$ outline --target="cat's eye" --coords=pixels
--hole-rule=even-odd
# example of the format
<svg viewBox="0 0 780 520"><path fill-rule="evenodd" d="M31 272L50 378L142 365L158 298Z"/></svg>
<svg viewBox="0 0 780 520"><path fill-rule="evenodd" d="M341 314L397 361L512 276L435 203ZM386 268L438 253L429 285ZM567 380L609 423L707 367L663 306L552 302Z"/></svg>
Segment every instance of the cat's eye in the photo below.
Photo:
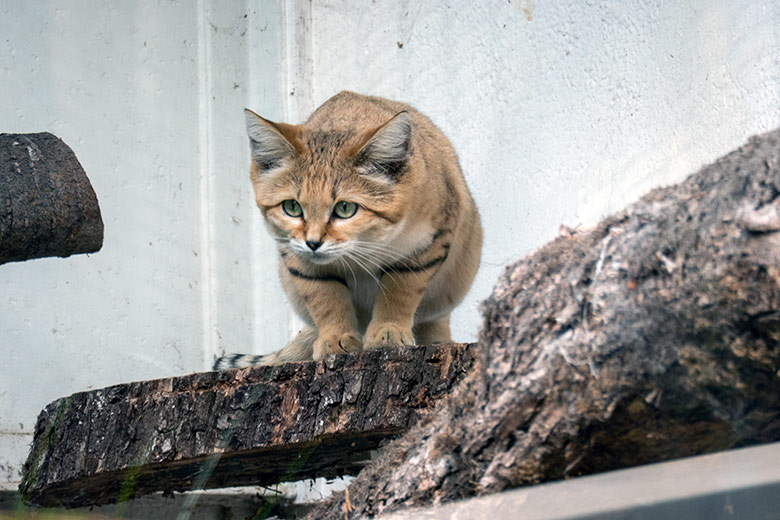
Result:
<svg viewBox="0 0 780 520"><path fill-rule="evenodd" d="M290 199L282 202L282 208L285 213L289 216L294 217L301 217L303 213L302 208L299 203L295 200Z"/></svg>
<svg viewBox="0 0 780 520"><path fill-rule="evenodd" d="M341 202L337 202L334 208L334 212L335 216L345 219L354 216L357 211L358 207L356 203L344 201L339 201Z"/></svg>

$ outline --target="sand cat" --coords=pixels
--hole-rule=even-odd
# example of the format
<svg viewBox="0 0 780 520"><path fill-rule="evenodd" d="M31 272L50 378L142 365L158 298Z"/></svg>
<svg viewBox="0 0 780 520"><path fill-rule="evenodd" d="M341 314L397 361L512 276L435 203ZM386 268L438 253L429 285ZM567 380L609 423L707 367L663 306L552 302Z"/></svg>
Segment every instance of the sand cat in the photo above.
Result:
<svg viewBox="0 0 780 520"><path fill-rule="evenodd" d="M322 104L303 125L273 123L246 109L245 116L251 151L251 178L258 206L279 249L281 282L294 309L308 325L285 348L265 356L228 355L216 361L214 369L318 359L329 354L353 352L366 348L450 342L450 313L468 292L479 265L482 240L481 221L450 142L428 118L407 104L343 91Z"/></svg>

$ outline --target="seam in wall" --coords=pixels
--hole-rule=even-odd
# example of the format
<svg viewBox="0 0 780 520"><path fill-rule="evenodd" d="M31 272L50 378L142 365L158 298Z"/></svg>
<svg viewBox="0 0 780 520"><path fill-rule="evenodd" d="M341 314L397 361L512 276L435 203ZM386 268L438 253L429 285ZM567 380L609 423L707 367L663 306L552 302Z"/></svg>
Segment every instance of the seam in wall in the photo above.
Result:
<svg viewBox="0 0 780 520"><path fill-rule="evenodd" d="M200 257L202 341L203 366L205 370L210 370L217 351L216 314L216 302L215 251L213 242L214 232L214 222L211 199L213 191L213 155L210 150L213 143L211 136L211 113L213 108L210 94L212 89L211 66L211 40L208 17L211 7L211 0L198 0L198 19L199 117L199 153L200 157L199 180Z"/></svg>

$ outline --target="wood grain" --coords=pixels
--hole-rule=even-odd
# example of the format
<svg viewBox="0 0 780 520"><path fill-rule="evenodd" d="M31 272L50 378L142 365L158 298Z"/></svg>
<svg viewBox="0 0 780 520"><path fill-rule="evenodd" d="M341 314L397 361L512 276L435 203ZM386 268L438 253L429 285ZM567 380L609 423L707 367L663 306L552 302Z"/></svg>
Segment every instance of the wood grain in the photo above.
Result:
<svg viewBox="0 0 780 520"><path fill-rule="evenodd" d="M331 356L321 361L193 374L187 376L125 384L77 394L52 402L40 414L20 490L26 501L38 505L75 507L119 501L157 491L172 491L244 485L266 485L312 477L332 477L357 473L382 442L401 434L434 407L464 375L473 363L476 346L465 344L366 351L355 355Z"/></svg>
<svg viewBox="0 0 780 520"><path fill-rule="evenodd" d="M0 134L0 264L50 256L66 257L74 254L96 252L103 246L103 224L96 195L82 167L72 150L60 139L49 133L30 134Z"/></svg>

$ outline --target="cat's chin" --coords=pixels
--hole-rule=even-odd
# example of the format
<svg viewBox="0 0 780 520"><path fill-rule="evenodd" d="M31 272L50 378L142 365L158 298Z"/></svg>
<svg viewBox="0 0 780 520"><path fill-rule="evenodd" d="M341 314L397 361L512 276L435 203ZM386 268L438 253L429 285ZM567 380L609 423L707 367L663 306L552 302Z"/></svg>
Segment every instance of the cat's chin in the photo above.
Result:
<svg viewBox="0 0 780 520"><path fill-rule="evenodd" d="M336 256L313 252L311 253L304 253L306 254L297 253L298 257L311 263L318 265L326 265L330 264L336 260Z"/></svg>

